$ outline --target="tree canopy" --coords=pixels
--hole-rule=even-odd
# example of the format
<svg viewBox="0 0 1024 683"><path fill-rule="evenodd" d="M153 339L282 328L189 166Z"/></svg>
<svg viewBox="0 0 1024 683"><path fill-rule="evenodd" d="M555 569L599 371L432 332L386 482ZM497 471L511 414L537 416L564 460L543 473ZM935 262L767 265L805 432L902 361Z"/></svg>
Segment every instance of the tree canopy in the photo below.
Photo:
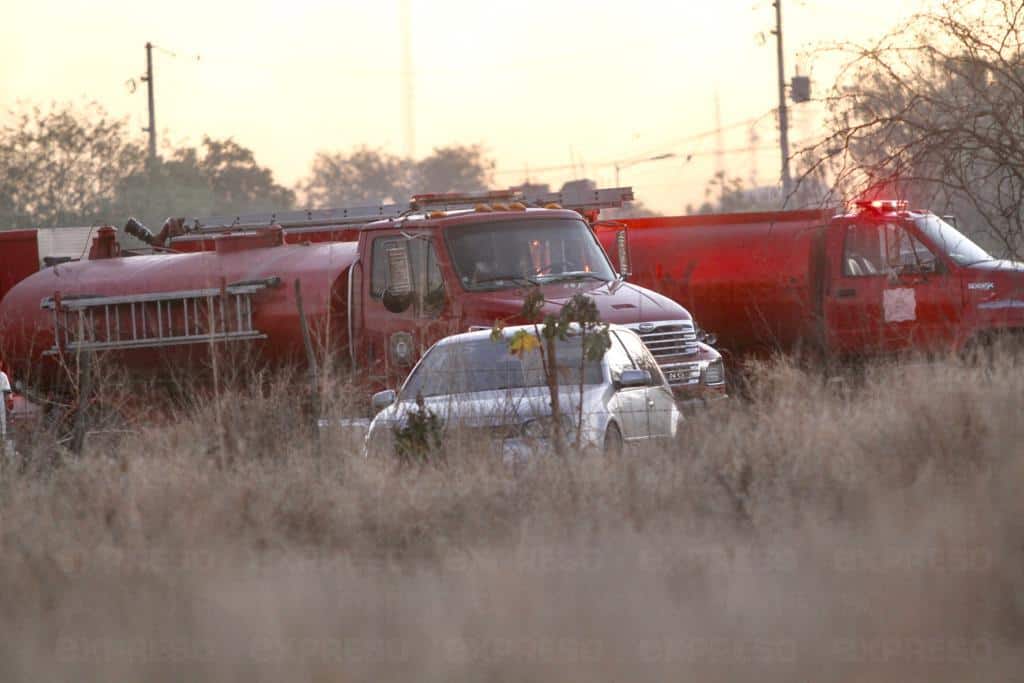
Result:
<svg viewBox="0 0 1024 683"><path fill-rule="evenodd" d="M200 148L184 147L172 150L169 155L133 173L125 175L117 185L111 215L118 220L133 214L151 225L157 225L167 216L205 216L287 209L295 204L295 195L293 191L276 183L270 170L257 164L252 151L231 139L218 140L204 137Z"/></svg>
<svg viewBox="0 0 1024 683"><path fill-rule="evenodd" d="M337 152L319 152L314 159L309 176L298 185L306 205L312 208L375 201L395 202L406 200L414 193L469 192L486 190L492 181L493 162L486 158L480 145L439 147L429 156L417 162L366 147L361 147L348 154Z"/></svg>

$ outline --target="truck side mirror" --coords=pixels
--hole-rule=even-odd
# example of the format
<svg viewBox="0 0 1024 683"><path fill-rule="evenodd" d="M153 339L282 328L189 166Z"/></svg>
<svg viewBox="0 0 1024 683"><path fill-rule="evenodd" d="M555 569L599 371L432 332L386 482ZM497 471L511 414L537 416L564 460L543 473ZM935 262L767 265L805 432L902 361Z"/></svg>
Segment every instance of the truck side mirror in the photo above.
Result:
<svg viewBox="0 0 1024 683"><path fill-rule="evenodd" d="M628 388L648 386L651 384L652 380L650 372L644 369L634 369L633 368L623 370L617 383L618 388Z"/></svg>
<svg viewBox="0 0 1024 683"><path fill-rule="evenodd" d="M618 256L619 268L619 272L625 280L631 273L629 258L627 229L623 228L616 232L616 241Z"/></svg>
<svg viewBox="0 0 1024 683"><path fill-rule="evenodd" d="M389 389L373 394L371 401L374 412L380 412L394 403L396 399L396 391Z"/></svg>
<svg viewBox="0 0 1024 683"><path fill-rule="evenodd" d="M412 275L408 249L404 243L390 245L386 250L386 286L382 299L382 303L389 312L400 313L408 309L412 302Z"/></svg>

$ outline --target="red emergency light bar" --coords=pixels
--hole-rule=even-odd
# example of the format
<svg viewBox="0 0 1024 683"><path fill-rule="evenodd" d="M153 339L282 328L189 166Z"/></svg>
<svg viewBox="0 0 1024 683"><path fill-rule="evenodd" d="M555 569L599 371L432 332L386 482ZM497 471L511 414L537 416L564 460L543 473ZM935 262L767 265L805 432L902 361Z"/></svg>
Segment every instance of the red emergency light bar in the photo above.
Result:
<svg viewBox="0 0 1024 683"><path fill-rule="evenodd" d="M893 213L907 210L909 205L907 201L903 200L856 200L855 205L863 211L871 211L879 213Z"/></svg>

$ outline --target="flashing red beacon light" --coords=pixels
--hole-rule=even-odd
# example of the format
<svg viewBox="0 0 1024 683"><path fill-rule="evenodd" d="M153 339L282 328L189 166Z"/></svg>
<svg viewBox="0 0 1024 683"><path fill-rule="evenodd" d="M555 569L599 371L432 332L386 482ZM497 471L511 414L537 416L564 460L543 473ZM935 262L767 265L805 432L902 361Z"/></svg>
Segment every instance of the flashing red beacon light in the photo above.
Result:
<svg viewBox="0 0 1024 683"><path fill-rule="evenodd" d="M879 200L856 200L855 205L863 211L870 211L878 213L894 213L908 210L909 203L904 200Z"/></svg>

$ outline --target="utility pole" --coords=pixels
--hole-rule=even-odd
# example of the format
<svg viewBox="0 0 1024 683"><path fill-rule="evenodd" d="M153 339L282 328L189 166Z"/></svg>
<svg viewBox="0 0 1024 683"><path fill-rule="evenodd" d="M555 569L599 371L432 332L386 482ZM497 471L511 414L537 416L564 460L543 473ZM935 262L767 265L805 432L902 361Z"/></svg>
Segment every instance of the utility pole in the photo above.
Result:
<svg viewBox="0 0 1024 683"><path fill-rule="evenodd" d="M716 164L716 174L721 174L724 179L726 169L725 166L725 151L723 132L723 127L721 115L720 93L716 84L714 100L715 116L715 124L716 128L715 133L716 150L715 154Z"/></svg>
<svg viewBox="0 0 1024 683"><path fill-rule="evenodd" d="M776 28L774 32L777 40L778 85L779 107L778 111L779 121L781 158L781 174L783 202L790 196L792 182L789 167L788 116L786 101L783 48L783 39L781 9L781 0L774 0L773 4L776 15Z"/></svg>
<svg viewBox="0 0 1024 683"><path fill-rule="evenodd" d="M148 98L148 116L149 126L143 130L148 133L149 150L149 162L152 163L156 161L156 139L155 116L154 93L152 59L152 42L147 42L145 46L146 52L146 64L147 62L146 75L142 78L147 82Z"/></svg>

